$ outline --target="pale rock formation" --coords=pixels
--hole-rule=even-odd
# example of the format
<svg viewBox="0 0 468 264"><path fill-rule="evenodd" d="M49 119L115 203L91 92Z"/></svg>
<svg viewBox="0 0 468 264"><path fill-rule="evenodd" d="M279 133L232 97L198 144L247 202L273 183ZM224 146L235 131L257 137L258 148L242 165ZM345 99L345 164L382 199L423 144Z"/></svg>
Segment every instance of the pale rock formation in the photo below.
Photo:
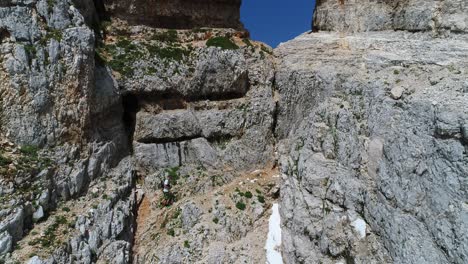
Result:
<svg viewBox="0 0 468 264"><path fill-rule="evenodd" d="M283 253L286 263L336 263L338 259L344 263L465 263L468 258L468 237L465 231L468 227L466 182L468 169L467 146L463 130L468 119L468 98L464 89L467 76L468 46L465 23L468 16L465 1L318 1L315 22L318 33L306 33L282 45L275 51L280 61L277 67L276 82L280 97L276 133L280 138L280 166L283 177L281 193L281 214L283 222ZM439 36L442 31L446 38L433 38Z"/></svg>

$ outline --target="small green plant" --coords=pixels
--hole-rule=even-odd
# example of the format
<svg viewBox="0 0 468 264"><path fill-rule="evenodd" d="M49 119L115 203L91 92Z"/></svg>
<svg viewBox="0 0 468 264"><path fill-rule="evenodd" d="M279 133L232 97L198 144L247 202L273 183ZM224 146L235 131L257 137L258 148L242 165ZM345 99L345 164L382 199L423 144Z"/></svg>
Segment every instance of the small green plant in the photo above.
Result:
<svg viewBox="0 0 468 264"><path fill-rule="evenodd" d="M244 197L245 194L238 189L236 189L236 193L237 192L239 196Z"/></svg>
<svg viewBox="0 0 468 264"><path fill-rule="evenodd" d="M63 210L65 212L70 212L70 208L68 207L63 207L62 211Z"/></svg>
<svg viewBox="0 0 468 264"><path fill-rule="evenodd" d="M54 5L55 5L56 1L57 0L47 0L48 10L49 13L52 13Z"/></svg>
<svg viewBox="0 0 468 264"><path fill-rule="evenodd" d="M262 51L271 55L274 53L268 48L262 44L261 47L261 49Z"/></svg>
<svg viewBox="0 0 468 264"><path fill-rule="evenodd" d="M41 45L46 45L50 39L54 39L59 42L62 40L63 34L62 36L62 31L58 30L59 29L55 29L47 28L48 32L46 34L39 42Z"/></svg>
<svg viewBox="0 0 468 264"><path fill-rule="evenodd" d="M29 145L25 145L21 147L20 148L20 152L25 155L30 156L34 156L34 157L38 155L38 152L39 148L35 146Z"/></svg>
<svg viewBox="0 0 468 264"><path fill-rule="evenodd" d="M261 194L262 192L258 189L255 190L257 194Z"/></svg>
<svg viewBox="0 0 468 264"><path fill-rule="evenodd" d="M244 196L249 199L253 197L253 194L249 191L248 191L244 193Z"/></svg>
<svg viewBox="0 0 468 264"><path fill-rule="evenodd" d="M177 208L172 216L172 219L177 219L180 215L182 211L183 210L179 207L180 208Z"/></svg>
<svg viewBox="0 0 468 264"><path fill-rule="evenodd" d="M189 241L185 240L184 243L184 247L186 248L190 248L190 245Z"/></svg>
<svg viewBox="0 0 468 264"><path fill-rule="evenodd" d="M219 220L216 216L214 219L213 217L213 222L216 224L220 223L219 222Z"/></svg>
<svg viewBox="0 0 468 264"><path fill-rule="evenodd" d="M265 53L262 51L260 51L259 54L260 54L260 58L263 59L265 58Z"/></svg>
<svg viewBox="0 0 468 264"><path fill-rule="evenodd" d="M244 202L240 201L236 203L236 208L243 211L244 209L245 211L246 205Z"/></svg>
<svg viewBox="0 0 468 264"><path fill-rule="evenodd" d="M55 219L54 218L56 224L59 225L63 225L67 224L67 219L63 216L56 216Z"/></svg>
<svg viewBox="0 0 468 264"><path fill-rule="evenodd" d="M179 40L177 31L173 29L171 29L164 32L155 33L152 37L153 40L157 40L158 41L171 43L178 42Z"/></svg>
<svg viewBox="0 0 468 264"><path fill-rule="evenodd" d="M0 166L6 166L12 163L12 160L6 157L1 154L0 155Z"/></svg>
<svg viewBox="0 0 468 264"><path fill-rule="evenodd" d="M37 52L36 47L33 45L31 45L27 44L29 45L24 45L24 48L27 53L32 57L35 57Z"/></svg>
<svg viewBox="0 0 468 264"><path fill-rule="evenodd" d="M264 196L260 195L258 195L257 198L260 203L265 203L265 199Z"/></svg>
<svg viewBox="0 0 468 264"><path fill-rule="evenodd" d="M253 45L249 39L245 38L246 39L242 39L242 40L246 45L250 47L253 46Z"/></svg>
<svg viewBox="0 0 468 264"><path fill-rule="evenodd" d="M125 76L131 76L134 72L133 65L137 60L141 59L144 55L142 48L134 44L129 40L122 37L114 44L99 47L95 56L98 62L102 64L106 62L113 70L120 73Z"/></svg>
<svg viewBox="0 0 468 264"><path fill-rule="evenodd" d="M173 237L175 236L175 233L174 228L173 230L172 228L168 230L167 233L169 235Z"/></svg>
<svg viewBox="0 0 468 264"><path fill-rule="evenodd" d="M146 45L146 47L151 56L156 56L162 59L170 60L175 61L181 61L185 58L189 56L191 52L190 50L178 47L162 47L155 45Z"/></svg>
<svg viewBox="0 0 468 264"><path fill-rule="evenodd" d="M176 185L178 180L179 180L180 176L180 174L178 172L180 168L178 167L172 167L174 168L169 168L165 170L169 177L173 185Z"/></svg>
<svg viewBox="0 0 468 264"><path fill-rule="evenodd" d="M221 37L214 37L209 39L206 43L207 46L210 47L218 47L225 50L234 50L239 49L239 47L227 37L223 37L219 36Z"/></svg>
<svg viewBox="0 0 468 264"><path fill-rule="evenodd" d="M396 75L400 74L400 71L396 69L392 72Z"/></svg>

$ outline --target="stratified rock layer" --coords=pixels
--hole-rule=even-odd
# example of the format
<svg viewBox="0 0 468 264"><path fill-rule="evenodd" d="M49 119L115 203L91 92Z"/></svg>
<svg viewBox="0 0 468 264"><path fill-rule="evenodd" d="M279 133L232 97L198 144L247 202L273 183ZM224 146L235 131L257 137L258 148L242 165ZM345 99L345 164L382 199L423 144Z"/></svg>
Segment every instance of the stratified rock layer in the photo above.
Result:
<svg viewBox="0 0 468 264"><path fill-rule="evenodd" d="M243 27L240 21L240 10L241 0L178 0L174 1L170 0L133 0L129 1L117 0L103 0L108 15L122 19L127 21L131 24L141 24L156 27L185 29L201 27L230 28L240 29Z"/></svg>
<svg viewBox="0 0 468 264"><path fill-rule="evenodd" d="M467 180L468 166L466 129L468 117L468 39L466 35L458 35L448 39L435 39L423 33L385 31L361 33L345 36L339 33L320 33L304 34L276 49L280 62L275 78L281 99L276 133L282 138L280 145L281 172L283 176L281 210L283 225L283 254L287 263L335 263L340 260L350 263L465 263L468 258Z"/></svg>

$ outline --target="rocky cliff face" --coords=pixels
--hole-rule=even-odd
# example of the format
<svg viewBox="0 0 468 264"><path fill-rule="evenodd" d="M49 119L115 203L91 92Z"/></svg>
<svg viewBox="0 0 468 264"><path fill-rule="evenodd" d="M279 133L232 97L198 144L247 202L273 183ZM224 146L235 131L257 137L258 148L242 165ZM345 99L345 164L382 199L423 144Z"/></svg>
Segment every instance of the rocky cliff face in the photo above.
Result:
<svg viewBox="0 0 468 264"><path fill-rule="evenodd" d="M468 131L468 64L467 7L464 1L318 1L315 20L316 33L306 33L272 51L262 43L247 40L238 19L240 1L125 1L20 0L0 2L0 249L0 263L265 263L265 246L270 206L279 198L283 230L283 260L287 263L464 263L468 260L467 153ZM166 177L171 180L175 203L165 207L159 183Z"/></svg>
<svg viewBox="0 0 468 264"><path fill-rule="evenodd" d="M318 0L315 12L313 27L318 30L336 31L345 32L359 32L389 30L403 30L414 32L429 31L436 35L445 34L448 32L459 33L466 33L468 30L468 19L466 15L468 11L468 4L463 0L440 1L434 0L408 0L386 1L358 0Z"/></svg>
<svg viewBox="0 0 468 264"><path fill-rule="evenodd" d="M276 103L273 90L274 64L271 50L262 44L239 38L246 33L232 29L169 30L154 27L188 28L197 27L220 27L243 28L238 20L240 1L158 2L149 10L147 3L108 1L62 1L9 1L0 5L1 60L0 153L0 262L61 263L167 263L262 262L266 258L263 249L267 231L267 210L277 195L273 131ZM165 176L171 179L176 201L171 207L161 206L162 194L158 185Z"/></svg>
<svg viewBox="0 0 468 264"><path fill-rule="evenodd" d="M114 0L102 0L106 9L107 15L125 20L134 25L142 24L155 27L185 29L201 27L228 28L242 29L243 27L240 21L240 10L241 0L179 0L175 1L169 0L134 0L130 1Z"/></svg>
<svg viewBox="0 0 468 264"><path fill-rule="evenodd" d="M465 25L468 14L465 1L318 1L315 21L316 29L336 31L304 34L278 48L276 52L280 61L277 67L276 80L280 97L277 133L282 139L280 145L280 170L282 174L281 210L284 227L283 256L287 263L463 263L468 260L467 239L467 173L468 169L466 127L467 117L467 38ZM443 32L446 38L433 38L435 32Z"/></svg>

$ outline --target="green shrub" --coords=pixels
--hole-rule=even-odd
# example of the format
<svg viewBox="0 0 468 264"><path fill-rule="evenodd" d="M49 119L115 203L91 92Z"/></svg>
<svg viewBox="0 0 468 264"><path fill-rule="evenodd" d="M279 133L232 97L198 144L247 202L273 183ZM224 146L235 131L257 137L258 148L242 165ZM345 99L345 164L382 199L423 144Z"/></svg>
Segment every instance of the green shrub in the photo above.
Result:
<svg viewBox="0 0 468 264"><path fill-rule="evenodd" d="M178 172L180 168L178 167L172 167L174 168L169 168L165 170L167 173L173 185L177 184L178 179L180 178L180 174Z"/></svg>
<svg viewBox="0 0 468 264"><path fill-rule="evenodd" d="M246 45L250 47L253 46L253 45L249 39L245 38L246 39L242 39L242 40Z"/></svg>
<svg viewBox="0 0 468 264"><path fill-rule="evenodd" d="M6 157L1 154L0 155L0 166L6 166L12 163L12 160Z"/></svg>
<svg viewBox="0 0 468 264"><path fill-rule="evenodd" d="M29 45L24 45L24 48L27 53L32 57L36 57L35 56L37 52L36 47L33 45L31 45L27 44Z"/></svg>
<svg viewBox="0 0 468 264"><path fill-rule="evenodd" d="M180 61L189 56L191 52L187 49L176 47L161 47L154 45L146 45L146 47L149 52L151 56L156 56L162 59L177 61Z"/></svg>
<svg viewBox="0 0 468 264"><path fill-rule="evenodd" d="M216 224L220 223L219 222L219 220L216 216L214 219L213 217L213 222Z"/></svg>
<svg viewBox="0 0 468 264"><path fill-rule="evenodd" d="M274 53L268 48L262 44L261 47L261 49L262 51L267 53L271 55Z"/></svg>
<svg viewBox="0 0 468 264"><path fill-rule="evenodd" d="M186 248L190 248L190 246L189 241L185 240L184 243L184 247Z"/></svg>
<svg viewBox="0 0 468 264"><path fill-rule="evenodd" d="M239 49L239 47L227 37L212 37L214 38L210 38L206 43L207 46L210 47L218 47L225 50L229 49L230 50L234 50Z"/></svg>
<svg viewBox="0 0 468 264"><path fill-rule="evenodd" d="M169 229L167 232L167 234L173 237L175 236L175 232L174 229Z"/></svg>
<svg viewBox="0 0 468 264"><path fill-rule="evenodd" d="M108 65L115 71L125 76L130 76L134 73L133 64L144 56L142 49L138 46L134 44L129 40L124 38L120 38L114 45L108 45L97 48L97 56L98 62L102 64L107 61ZM111 57L110 59L106 59L103 55L104 54Z"/></svg>
<svg viewBox="0 0 468 264"><path fill-rule="evenodd" d="M260 195L258 195L257 198L260 203L265 203L265 199L264 196Z"/></svg>
<svg viewBox="0 0 468 264"><path fill-rule="evenodd" d="M179 40L177 31L173 29L163 32L157 33L155 33L152 38L154 40L171 43L178 42Z"/></svg>
<svg viewBox="0 0 468 264"><path fill-rule="evenodd" d="M244 193L244 196L249 199L253 197L253 194L249 191L248 191Z"/></svg>
<svg viewBox="0 0 468 264"><path fill-rule="evenodd" d="M246 205L246 204L241 201L240 201L236 203L236 208L238 208L238 209L243 211L244 209L245 211Z"/></svg>
<svg viewBox="0 0 468 264"><path fill-rule="evenodd" d="M38 150L40 149L36 146L29 145L25 145L20 148L20 152L25 155L34 157L38 155Z"/></svg>
<svg viewBox="0 0 468 264"><path fill-rule="evenodd" d="M56 0L47 0L48 9L48 13L52 13L54 5L56 4Z"/></svg>
<svg viewBox="0 0 468 264"><path fill-rule="evenodd" d="M65 212L70 212L70 208L68 207L63 207L62 211L63 210Z"/></svg>

